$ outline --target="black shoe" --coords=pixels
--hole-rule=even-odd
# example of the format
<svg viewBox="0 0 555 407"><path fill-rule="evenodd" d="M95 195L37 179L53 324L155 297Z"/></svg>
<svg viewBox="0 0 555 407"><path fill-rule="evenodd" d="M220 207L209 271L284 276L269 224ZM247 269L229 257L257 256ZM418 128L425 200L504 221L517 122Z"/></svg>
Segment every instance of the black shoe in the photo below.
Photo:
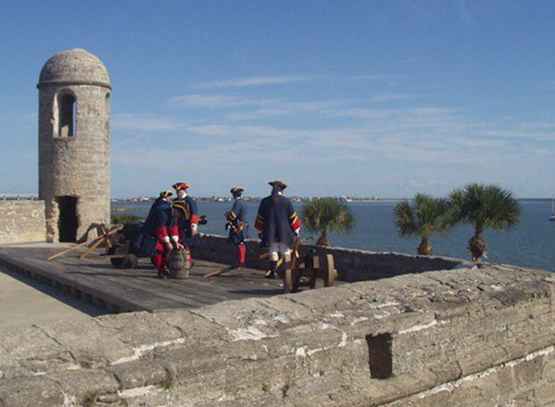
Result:
<svg viewBox="0 0 555 407"><path fill-rule="evenodd" d="M158 271L158 278L163 279L168 279L169 277L168 273L166 272L168 271Z"/></svg>
<svg viewBox="0 0 555 407"><path fill-rule="evenodd" d="M233 265L229 265L231 266L225 267L222 271L222 273L225 273L237 270L238 268L238 266Z"/></svg>
<svg viewBox="0 0 555 407"><path fill-rule="evenodd" d="M272 279L276 279L276 272L273 270L268 270L265 275L265 278Z"/></svg>

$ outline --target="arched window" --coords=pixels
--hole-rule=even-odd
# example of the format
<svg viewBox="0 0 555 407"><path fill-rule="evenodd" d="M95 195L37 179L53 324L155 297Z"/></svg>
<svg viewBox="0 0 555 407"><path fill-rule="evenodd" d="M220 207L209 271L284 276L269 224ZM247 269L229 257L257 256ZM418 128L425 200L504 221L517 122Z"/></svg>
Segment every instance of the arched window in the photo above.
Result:
<svg viewBox="0 0 555 407"><path fill-rule="evenodd" d="M76 128L77 107L77 103L76 99L74 95L70 93L64 93L59 96L58 106L59 106L58 122L59 124L58 133L58 137L66 138L75 136Z"/></svg>

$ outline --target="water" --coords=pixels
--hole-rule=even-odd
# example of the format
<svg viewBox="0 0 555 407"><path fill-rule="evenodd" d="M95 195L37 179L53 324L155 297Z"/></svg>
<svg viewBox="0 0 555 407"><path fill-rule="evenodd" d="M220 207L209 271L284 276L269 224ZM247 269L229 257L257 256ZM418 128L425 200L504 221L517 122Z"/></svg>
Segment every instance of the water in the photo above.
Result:
<svg viewBox="0 0 555 407"><path fill-rule="evenodd" d="M485 236L488 245L488 262L503 263L555 271L555 222L548 222L551 211L551 200L525 200L521 201L522 211L520 224L505 232L486 231ZM419 242L417 238L400 238L394 225L393 212L395 202L374 202L370 203L349 203L357 224L349 234L330 234L331 245L375 251L393 251L411 254L415 254ZM445 234L432 236L433 254L468 259L467 243L472 234L472 228L466 225L460 225ZM208 224L201 227L201 233L224 234L224 212L230 208L231 203L199 202L199 212L208 216ZM148 211L150 204L142 204L116 203L113 208L127 208L124 213L133 214L144 217ZM256 237L256 231L252 227L258 206L257 202L247 202L250 225L250 237ZM308 240L312 237L304 229L301 237ZM300 212L302 204L296 207ZM313 240L318 236L312 236Z"/></svg>

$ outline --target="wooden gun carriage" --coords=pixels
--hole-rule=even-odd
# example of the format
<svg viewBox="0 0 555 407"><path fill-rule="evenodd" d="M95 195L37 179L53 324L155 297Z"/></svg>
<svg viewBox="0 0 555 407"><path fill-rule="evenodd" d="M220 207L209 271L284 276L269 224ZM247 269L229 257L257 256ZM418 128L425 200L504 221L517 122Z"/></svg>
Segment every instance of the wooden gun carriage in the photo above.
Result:
<svg viewBox="0 0 555 407"><path fill-rule="evenodd" d="M128 268L136 268L138 265L138 259L143 256L136 250L133 244L137 239L140 233L142 227L142 223L128 223L120 231L112 236L111 243L111 247L108 248L107 255L109 255L112 266L123 269Z"/></svg>
<svg viewBox="0 0 555 407"><path fill-rule="evenodd" d="M322 279L325 287L334 286L337 275L334 258L332 254L326 253L318 253L318 249L308 249L304 255L301 254L301 242L298 238L293 245L290 265L283 273L283 285L285 293L293 293L298 291L302 287L307 287L314 290L318 278Z"/></svg>

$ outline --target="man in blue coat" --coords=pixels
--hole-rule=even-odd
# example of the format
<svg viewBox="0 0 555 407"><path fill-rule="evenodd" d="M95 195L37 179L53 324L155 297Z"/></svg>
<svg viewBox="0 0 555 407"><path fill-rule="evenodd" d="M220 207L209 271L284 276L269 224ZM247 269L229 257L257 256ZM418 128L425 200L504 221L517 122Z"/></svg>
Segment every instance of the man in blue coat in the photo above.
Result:
<svg viewBox="0 0 555 407"><path fill-rule="evenodd" d="M167 266L166 268L167 257L173 248L172 240L177 247L182 247L179 242L178 229L175 225L175 218L170 199L172 195L172 191L163 191L153 204L146 219L141 232L143 236L142 242L143 250L152 251L151 256L151 261L157 270L160 278L167 278Z"/></svg>
<svg viewBox="0 0 555 407"><path fill-rule="evenodd" d="M282 194L287 186L283 181L276 180L268 183L272 186L271 195L263 199L260 204L255 224L255 228L260 232L263 247L267 248L272 266L266 275L267 278L275 278L278 268L280 257L283 259L285 270L291 261L291 247L294 240L299 234L301 225L301 220L297 215L290 200Z"/></svg>
<svg viewBox="0 0 555 407"><path fill-rule="evenodd" d="M245 188L239 186L235 186L231 188L230 192L234 200L232 208L225 213L226 223L226 228L229 232L228 240L235 248L235 263L228 269L230 270L246 266L245 265L246 259L246 249L245 240L247 237L248 232L247 213L247 208L242 198L242 194Z"/></svg>

